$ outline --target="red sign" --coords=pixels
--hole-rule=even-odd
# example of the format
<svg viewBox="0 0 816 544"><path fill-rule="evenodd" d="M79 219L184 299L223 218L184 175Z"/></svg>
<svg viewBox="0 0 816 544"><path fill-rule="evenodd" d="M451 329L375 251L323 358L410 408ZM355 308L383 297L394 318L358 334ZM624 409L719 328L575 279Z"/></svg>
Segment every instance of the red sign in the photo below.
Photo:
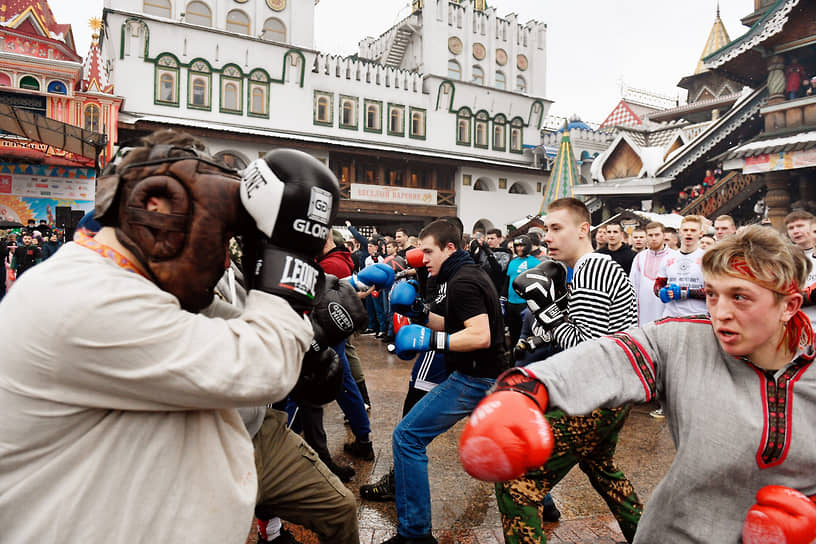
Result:
<svg viewBox="0 0 816 544"><path fill-rule="evenodd" d="M12 189L12 176L8 175L0 175L0 193L10 194Z"/></svg>

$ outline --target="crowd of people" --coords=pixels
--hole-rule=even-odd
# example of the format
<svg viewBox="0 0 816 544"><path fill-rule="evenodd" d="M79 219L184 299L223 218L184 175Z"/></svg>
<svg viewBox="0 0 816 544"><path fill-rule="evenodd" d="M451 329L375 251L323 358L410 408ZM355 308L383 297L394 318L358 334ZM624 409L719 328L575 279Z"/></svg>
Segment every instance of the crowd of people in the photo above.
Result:
<svg viewBox="0 0 816 544"><path fill-rule="evenodd" d="M0 305L4 356L0 362L0 405L7 417L0 429L0 540L94 542L151 541L242 542L253 516L259 544L296 542L281 520L304 525L326 543L358 543L355 495L348 488L356 469L331 457L323 424L323 406L337 401L354 436L342 449L364 463L375 459L364 365L355 349L356 331L382 339L382 349L414 363L399 421L390 438L394 464L378 481L359 486L362 500L395 501L399 528L388 544L433 544L427 446L463 418L469 418L459 442L459 457L468 475L493 483L506 543L546 542L544 523L562 515L549 493L577 464L605 500L628 542L811 542L816 536L816 487L814 337L810 317L816 305L815 217L799 210L786 217L787 239L765 225L737 227L731 217L686 216L675 230L654 221L630 231L611 221L593 229L586 205L568 197L548 204L543 227L506 235L498 229L466 233L456 217L437 219L418 231L363 235L350 223L334 229L340 190L332 172L306 153L276 149L238 173L210 157L197 139L164 130L119 153L100 179L93 220L44 263L36 250ZM614 459L619 435L634 403L654 403L656 418L665 418L678 452L666 476L646 505Z"/></svg>
<svg viewBox="0 0 816 544"><path fill-rule="evenodd" d="M2 265L0 269L0 300L4 296L7 290L17 277L36 264L52 256L63 243L63 233L49 225L46 220L40 220L38 224L35 219L30 219L25 227L18 229L10 229L0 235L0 261Z"/></svg>

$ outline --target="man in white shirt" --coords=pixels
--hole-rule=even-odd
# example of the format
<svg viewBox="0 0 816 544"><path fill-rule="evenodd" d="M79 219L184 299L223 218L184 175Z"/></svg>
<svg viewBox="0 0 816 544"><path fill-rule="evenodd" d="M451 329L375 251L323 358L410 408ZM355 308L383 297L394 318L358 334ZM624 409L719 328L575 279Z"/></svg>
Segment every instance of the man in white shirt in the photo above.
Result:
<svg viewBox="0 0 816 544"><path fill-rule="evenodd" d="M803 310L813 323L816 316L816 258L814 258L814 238L812 232L812 227L816 222L816 218L808 212L800 210L789 213L785 218L785 224L788 238L809 257L813 265L807 279L805 286L805 299L803 303Z"/></svg>
<svg viewBox="0 0 816 544"><path fill-rule="evenodd" d="M654 296L654 284L657 277L664 257L672 251L664 243L664 228L662 224L657 222L652 222L646 225L646 249L638 253L633 262L630 274L630 279L633 285L637 300L638 314L638 325L640 326L658 319L663 316L664 304L659 298Z"/></svg>
<svg viewBox="0 0 816 544"><path fill-rule="evenodd" d="M665 256L655 282L653 292L664 304L663 317L673 317L705 314L707 310L705 301L704 284L701 266L703 250L699 248L699 241L702 235L702 217L691 215L683 218L679 231L680 241L680 248Z"/></svg>

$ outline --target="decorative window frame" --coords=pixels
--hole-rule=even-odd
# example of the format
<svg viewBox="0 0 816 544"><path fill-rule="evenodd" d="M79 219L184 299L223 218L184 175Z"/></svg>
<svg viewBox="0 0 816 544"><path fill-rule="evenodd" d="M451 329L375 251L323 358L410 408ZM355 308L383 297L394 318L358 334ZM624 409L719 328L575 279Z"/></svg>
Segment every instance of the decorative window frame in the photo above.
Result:
<svg viewBox="0 0 816 544"><path fill-rule="evenodd" d="M46 92L51 94L68 95L68 85L64 81L58 80L49 80L46 85ZM52 90L52 87L60 86L61 85L64 91L62 92L56 90Z"/></svg>
<svg viewBox="0 0 816 544"><path fill-rule="evenodd" d="M285 23L280 17L270 16L265 19L261 29L261 36L263 40L268 41L275 43L287 43L287 36L289 31ZM262 36L266 33L266 24L272 20L278 21L283 28L283 40L273 40Z"/></svg>
<svg viewBox="0 0 816 544"><path fill-rule="evenodd" d="M180 64L177 58L171 53L165 53L158 56L155 63L154 76L154 104L168 106L179 107L179 88ZM172 100L161 100L161 81L163 75L168 75L173 78L174 87Z"/></svg>
<svg viewBox="0 0 816 544"><path fill-rule="evenodd" d="M496 69L494 76L494 88L501 90L507 90L507 79L506 75L503 70ZM499 86L499 75L502 79L502 86Z"/></svg>
<svg viewBox="0 0 816 544"><path fill-rule="evenodd" d="M382 101L364 99L363 124L364 131L371 133L382 134L383 130L383 125L382 118L383 114ZM374 106L377 108L378 128L369 128L368 121L369 106Z"/></svg>
<svg viewBox="0 0 816 544"><path fill-rule="evenodd" d="M509 147L511 153L522 154L523 152L523 128L524 124L522 119L518 118L514 118L510 124L510 138ZM518 146L514 146L514 135L518 133Z"/></svg>
<svg viewBox="0 0 816 544"><path fill-rule="evenodd" d="M462 81L462 66L460 62L455 59L449 59L447 66L447 79L454 81ZM458 77L452 76L451 68L451 63L455 63L458 67Z"/></svg>
<svg viewBox="0 0 816 544"><path fill-rule="evenodd" d="M94 132L101 133L105 133L104 129L102 117L102 109L99 103L92 102L84 105L82 109L82 128ZM88 112L93 109L96 110L96 122L98 131L93 129L87 126L87 120Z"/></svg>
<svg viewBox="0 0 816 544"><path fill-rule="evenodd" d="M208 62L202 59L194 59L190 64L188 68L187 107L191 109L195 109L211 111L212 107L212 69ZM206 101L205 105L198 105L193 103L194 92L193 91L194 79L202 78L206 80Z"/></svg>
<svg viewBox="0 0 816 544"><path fill-rule="evenodd" d="M474 130L473 143L474 147L484 149L489 149L490 145L491 135L489 132L489 114L483 110L477 113L474 120ZM483 143L480 143L478 137L479 127L483 127L483 132L484 138Z"/></svg>
<svg viewBox="0 0 816 544"><path fill-rule="evenodd" d="M224 22L224 29L228 32L245 36L252 36L252 17L245 11L243 9L233 8L228 11L225 17ZM231 30L229 27L229 15L234 12L238 12L241 13L247 17L247 28L246 32Z"/></svg>
<svg viewBox="0 0 816 544"><path fill-rule="evenodd" d="M228 64L221 69L220 81L219 112L236 115L243 115L243 105L244 95L243 90L244 78L243 73L239 67L233 64ZM237 109L225 107L224 102L226 91L226 86L231 83L237 84L236 96L237 104Z"/></svg>
<svg viewBox="0 0 816 544"><path fill-rule="evenodd" d="M423 108L409 107L409 126L408 130L410 139L426 140L427 128L427 110ZM415 114L419 116L421 124L421 133L415 133L414 128L414 118Z"/></svg>
<svg viewBox="0 0 816 544"><path fill-rule="evenodd" d="M270 105L270 82L271 78L265 70L259 68L251 71L249 75L247 90L247 115L251 117L264 118L269 118ZM253 110L253 93L255 89L261 89L264 93L264 111L260 113Z"/></svg>
<svg viewBox="0 0 816 544"><path fill-rule="evenodd" d="M313 124L321 126L333 126L333 115L334 93L316 90L314 91L313 106ZM320 120L318 117L318 103L320 98L326 98L328 102L327 113L328 120Z"/></svg>
<svg viewBox="0 0 816 544"><path fill-rule="evenodd" d="M406 132L405 113L405 106L403 105L388 103L387 124L387 134L390 136L395 136L404 137ZM399 115L400 129L402 130L396 131L392 130L391 117L392 119L392 112L397 112Z"/></svg>
<svg viewBox="0 0 816 544"><path fill-rule="evenodd" d="M359 126L359 99L356 97L345 95L339 95L339 127L348 130L358 130ZM344 109L346 104L351 104L352 108L351 123L344 123Z"/></svg>
<svg viewBox="0 0 816 544"><path fill-rule="evenodd" d="M499 151L503 152L507 150L507 123L506 118L503 114L499 114L494 117L492 125L493 125L493 130L491 131L492 147L493 151ZM501 130L501 140L500 143L496 137L496 130L500 128Z"/></svg>
<svg viewBox="0 0 816 544"><path fill-rule="evenodd" d="M189 17L189 5L195 1L199 3L204 5L209 11L209 23L205 25L198 23L191 23L185 16L185 22L196 25L211 28L213 27L213 11L211 6L204 0L187 0L184 6L185 15L186 13ZM201 15L200 13L195 15Z"/></svg>
<svg viewBox="0 0 816 544"><path fill-rule="evenodd" d="M464 107L457 111L456 118L456 144L463 146L471 146L472 136L472 123L473 115L470 109L466 107ZM467 134L467 140L460 138L460 134ZM460 131L460 127L464 122L465 124L464 130Z"/></svg>
<svg viewBox="0 0 816 544"><path fill-rule="evenodd" d="M485 86L486 76L485 71L479 64L473 64L471 71L471 83L476 85ZM476 76L477 70L480 75L479 77L479 81L476 80Z"/></svg>

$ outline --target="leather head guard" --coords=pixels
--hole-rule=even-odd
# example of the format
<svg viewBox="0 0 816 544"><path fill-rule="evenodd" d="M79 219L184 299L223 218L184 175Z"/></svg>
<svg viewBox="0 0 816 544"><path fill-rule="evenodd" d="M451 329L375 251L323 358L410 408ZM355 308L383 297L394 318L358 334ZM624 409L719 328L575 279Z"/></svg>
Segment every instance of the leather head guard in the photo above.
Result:
<svg viewBox="0 0 816 544"><path fill-rule="evenodd" d="M532 250L532 243L530 237L526 235L520 235L515 237L513 241L514 250L516 250L520 247L523 248L523 256L528 256Z"/></svg>
<svg viewBox="0 0 816 544"><path fill-rule="evenodd" d="M159 287L177 297L183 309L197 313L212 301L214 287L228 265L227 248L230 238L245 229L248 219L239 199L240 179L236 171L221 165L202 153L203 146L191 137L177 134L175 139L167 131L146 139L146 146L126 149L105 169L111 173L98 178L95 215L101 225L114 227L119 241L130 250ZM152 196L169 203L169 211L148 211L147 205ZM150 143L159 140L160 134L170 143Z"/></svg>

